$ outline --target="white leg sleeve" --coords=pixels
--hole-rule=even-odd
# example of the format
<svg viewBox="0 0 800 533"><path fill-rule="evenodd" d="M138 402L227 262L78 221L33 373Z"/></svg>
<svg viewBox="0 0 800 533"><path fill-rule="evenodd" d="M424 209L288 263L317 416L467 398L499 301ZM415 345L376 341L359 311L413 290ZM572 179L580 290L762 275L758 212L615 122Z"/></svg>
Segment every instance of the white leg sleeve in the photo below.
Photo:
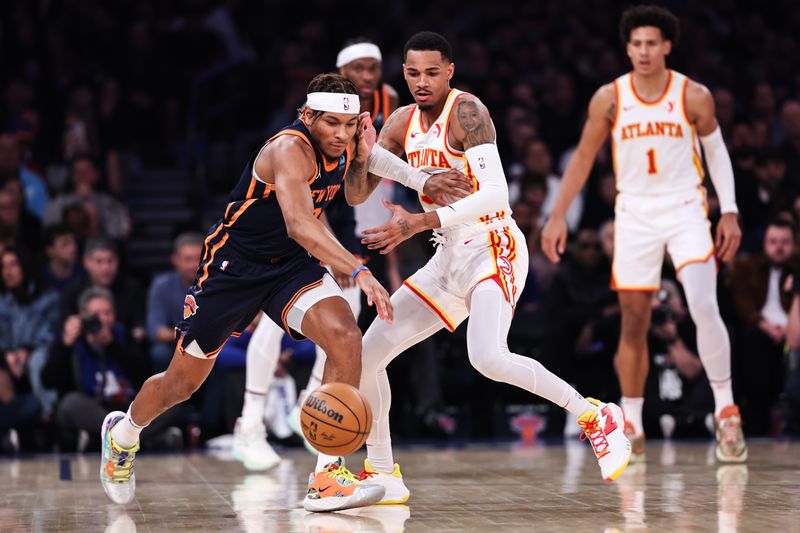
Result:
<svg viewBox="0 0 800 533"><path fill-rule="evenodd" d="M284 332L264 313L247 346L246 361L246 383L243 407L241 417L241 422L244 427L251 428L263 423L266 395L273 378L280 352L280 344Z"/></svg>
<svg viewBox="0 0 800 533"><path fill-rule="evenodd" d="M733 404L731 381L731 351L729 335L719 311L717 300L717 273L714 259L710 259L704 263L689 263L680 270L679 277L686 295L688 309L697 329L697 343L699 355L714 393L717 414L726 406Z"/></svg>
<svg viewBox="0 0 800 533"><path fill-rule="evenodd" d="M266 394L273 377L280 353L280 346L284 331L271 320L267 315L264 313L252 336L247 348L246 359L246 391L258 394Z"/></svg>
<svg viewBox="0 0 800 533"><path fill-rule="evenodd" d="M499 286L492 280L486 280L475 287L472 293L470 305L470 318L467 331L467 343L470 362L474 368L490 379L514 385L546 399L578 416L595 407L590 403L571 386L548 370L536 360L509 352L507 344L507 336L513 313L512 307L505 298Z"/></svg>
<svg viewBox="0 0 800 533"><path fill-rule="evenodd" d="M392 326L376 318L363 337L361 391L367 399L373 412L373 425L367 441L368 458L373 468L379 471L392 471L394 462L392 454L389 421L391 394L386 367L399 354L443 328L443 324L433 311L406 287L402 286L391 298L394 311L394 320Z"/></svg>

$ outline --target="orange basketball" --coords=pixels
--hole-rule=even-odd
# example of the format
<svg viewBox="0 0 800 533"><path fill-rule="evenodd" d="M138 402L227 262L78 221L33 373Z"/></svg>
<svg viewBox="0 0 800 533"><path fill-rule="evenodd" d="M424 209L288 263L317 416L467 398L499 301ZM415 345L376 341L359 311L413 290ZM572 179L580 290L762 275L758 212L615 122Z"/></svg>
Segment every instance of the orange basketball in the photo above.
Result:
<svg viewBox="0 0 800 533"><path fill-rule="evenodd" d="M365 443L372 424L372 413L369 405L365 398L355 387L342 383L327 383L310 393L303 404L300 420L304 436L318 451L325 454L345 456L357 451Z"/></svg>

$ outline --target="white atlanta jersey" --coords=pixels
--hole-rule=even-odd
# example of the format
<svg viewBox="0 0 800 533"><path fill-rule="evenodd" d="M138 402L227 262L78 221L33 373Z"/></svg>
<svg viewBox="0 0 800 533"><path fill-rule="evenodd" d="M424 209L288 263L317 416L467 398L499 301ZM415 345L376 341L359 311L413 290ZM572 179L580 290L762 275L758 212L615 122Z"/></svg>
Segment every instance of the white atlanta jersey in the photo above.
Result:
<svg viewBox="0 0 800 533"><path fill-rule="evenodd" d="M643 101L637 94L634 86L632 73L626 74L615 80L616 104L616 116L612 129L614 163L618 192L637 195L653 195L668 194L697 188L702 182L703 173L697 136L694 127L687 117L685 106L686 89L689 79L683 74L670 70L666 89L657 100L650 102Z"/></svg>
<svg viewBox="0 0 800 533"><path fill-rule="evenodd" d="M405 281L404 285L425 302L441 321L444 327L452 331L470 314L466 303L471 291L477 284L490 280L497 283L510 305L515 305L523 289L528 270L528 256L525 238L510 216L511 211L507 203L500 211L488 213L476 220L435 232L434 241L438 243L437 251L427 264ZM405 151L410 165L431 172L442 171L451 168L461 171L472 180L473 192L480 188L480 183L470 170L465 154L452 148L447 142L448 118L460 91L452 89L447 98L442 112L428 129L423 128L419 109L415 106L409 118L405 136ZM425 196L419 198L425 211L433 211L438 207Z"/></svg>
<svg viewBox="0 0 800 533"><path fill-rule="evenodd" d="M445 104L440 114L429 128L424 128L421 119L420 109L415 105L409 117L404 140L404 146L408 161L411 166L433 173L443 171L451 168L460 171L470 178L474 191L480 189L480 183L471 171L464 152L452 148L447 141L449 118L452 108L462 91L452 88L446 99ZM507 204L504 209L480 218L471 223L458 225L452 227L462 229L471 225L481 224L510 215L511 209ZM437 210L438 206L428 198L420 193L420 201L425 212ZM447 232L452 229L448 227Z"/></svg>

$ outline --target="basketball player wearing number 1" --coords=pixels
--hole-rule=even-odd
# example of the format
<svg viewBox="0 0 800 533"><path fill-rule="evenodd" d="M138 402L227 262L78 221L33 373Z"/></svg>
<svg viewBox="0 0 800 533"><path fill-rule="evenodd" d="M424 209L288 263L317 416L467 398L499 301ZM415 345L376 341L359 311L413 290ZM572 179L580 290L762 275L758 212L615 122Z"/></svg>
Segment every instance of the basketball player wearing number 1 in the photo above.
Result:
<svg viewBox="0 0 800 533"><path fill-rule="evenodd" d="M716 302L716 258L725 263L734 257L740 242L732 167L716 118L713 98L706 87L666 67L666 58L678 37L678 21L668 10L654 6L636 6L623 13L619 29L633 67L633 71L598 89L590 101L587 120L578 147L565 172L557 201L542 234L544 253L555 263L564 251L567 235L564 213L585 182L597 152L607 136L612 135L618 194L616 202L615 243L611 284L618 293L623 320L617 358L617 369L623 394L622 405L626 420L626 432L633 443L634 459L644 455L644 435L642 423L643 392L648 371L647 335L651 313L651 292L658 290L665 249L670 255L678 277L685 290L689 310L697 328L698 352L714 392L718 460L725 462L745 462L747 454L738 407L734 404L731 385L730 342ZM705 151L707 165L720 202L722 215L717 228L715 248L707 216L698 139Z"/></svg>

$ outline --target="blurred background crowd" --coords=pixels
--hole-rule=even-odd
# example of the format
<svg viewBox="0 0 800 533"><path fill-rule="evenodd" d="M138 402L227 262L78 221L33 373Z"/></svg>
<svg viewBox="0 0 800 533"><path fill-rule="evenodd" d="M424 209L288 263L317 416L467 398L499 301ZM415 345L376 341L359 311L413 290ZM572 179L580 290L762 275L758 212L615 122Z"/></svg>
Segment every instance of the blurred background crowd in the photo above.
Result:
<svg viewBox="0 0 800 533"><path fill-rule="evenodd" d="M570 245L566 260L554 267L539 252L539 232L557 194L562 173L578 139L589 97L599 86L628 71L629 64L616 30L622 5L609 0L517 1L466 4L452 0L416 0L394 3L317 0L301 3L234 0L5 0L0 7L0 445L4 451L93 448L104 413L128 403L146 377L165 368L174 347L173 326L181 318L183 298L199 262L204 231L221 216L229 192L250 154L270 135L293 120L312 76L334 68L335 55L345 40L362 35L382 47L384 80L398 89L401 105L411 101L402 76L402 45L417 30L441 31L454 45L456 71L453 86L479 95L494 116L515 218L527 236L532 262L509 340L512 350L538 359L588 395L614 400L620 395L613 364L620 314L609 284L615 191L609 148L602 150L585 190L569 211ZM662 2L681 18L681 39L668 64L711 88L733 165L744 240L735 262L720 266L719 300L733 339L734 387L748 435L797 434L800 409L800 275L796 270L800 186L800 6L789 0L777 0L767 9L736 0L688 1ZM390 366L395 439L471 439L563 434L563 415L517 389L487 381L468 366L463 328L444 334ZM707 437L713 399L696 352L693 327L672 269L665 264L662 290L654 295L645 422L648 436ZM169 411L143 435L144 446L180 448L229 432L242 405L247 334L227 344L212 376L191 403ZM313 349L286 341L278 375L301 390L310 371ZM399 252L401 275L408 276L434 252L424 237L406 244ZM710 190L710 217L714 223L719 209ZM398 201L413 203L397 189Z"/></svg>

